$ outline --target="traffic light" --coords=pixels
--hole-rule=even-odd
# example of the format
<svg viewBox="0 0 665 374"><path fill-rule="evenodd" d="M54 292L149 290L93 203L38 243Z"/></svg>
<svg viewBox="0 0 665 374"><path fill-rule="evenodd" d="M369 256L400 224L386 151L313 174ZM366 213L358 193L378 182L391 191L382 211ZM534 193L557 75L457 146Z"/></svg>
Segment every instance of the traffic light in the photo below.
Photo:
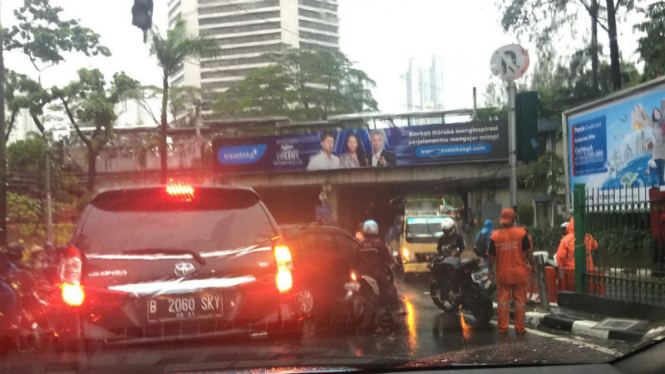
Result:
<svg viewBox="0 0 665 374"><path fill-rule="evenodd" d="M525 162L529 162L538 158L538 109L539 101L537 92L534 91L518 92L516 98L516 120L517 142L517 160Z"/></svg>
<svg viewBox="0 0 665 374"><path fill-rule="evenodd" d="M147 33L152 26L153 4L153 0L134 0L134 4L131 10L132 12L132 25L133 25L143 30L144 36L143 40L145 44L147 38Z"/></svg>

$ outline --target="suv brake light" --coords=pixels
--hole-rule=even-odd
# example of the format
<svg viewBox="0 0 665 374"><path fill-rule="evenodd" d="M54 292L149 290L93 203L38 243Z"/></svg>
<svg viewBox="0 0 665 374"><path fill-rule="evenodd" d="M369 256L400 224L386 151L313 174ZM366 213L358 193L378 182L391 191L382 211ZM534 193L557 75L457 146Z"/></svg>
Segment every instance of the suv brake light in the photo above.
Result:
<svg viewBox="0 0 665 374"><path fill-rule="evenodd" d="M277 271L276 282L278 290L282 293L291 290L293 285L292 272L292 259L290 251L288 247L283 245L277 245L274 250L274 253L277 264Z"/></svg>
<svg viewBox="0 0 665 374"><path fill-rule="evenodd" d="M81 282L82 262L80 253L76 248L69 246L60 267L60 276L62 283L60 287L62 292L62 298L65 303L69 305L76 306L82 305L85 295Z"/></svg>
<svg viewBox="0 0 665 374"><path fill-rule="evenodd" d="M173 182L172 178L166 188L167 193L172 197L176 197L182 199L187 202L191 202L193 200L195 191L193 187L187 184L177 182Z"/></svg>

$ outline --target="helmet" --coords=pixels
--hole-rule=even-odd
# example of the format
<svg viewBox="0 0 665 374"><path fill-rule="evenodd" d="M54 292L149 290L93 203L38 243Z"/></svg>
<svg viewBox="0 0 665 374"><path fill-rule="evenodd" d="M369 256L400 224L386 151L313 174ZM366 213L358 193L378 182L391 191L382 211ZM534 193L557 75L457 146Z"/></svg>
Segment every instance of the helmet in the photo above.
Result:
<svg viewBox="0 0 665 374"><path fill-rule="evenodd" d="M7 247L7 254L9 259L13 262L17 262L21 261L23 257L23 253L25 249L24 245L20 242L16 242L9 244Z"/></svg>
<svg viewBox="0 0 665 374"><path fill-rule="evenodd" d="M373 220L368 220L363 223L363 233L366 235L378 235L379 229L378 224Z"/></svg>
<svg viewBox="0 0 665 374"><path fill-rule="evenodd" d="M453 219L449 217L446 217L442 220L441 225L441 229L444 233L448 234L449 233L455 228L455 223Z"/></svg>

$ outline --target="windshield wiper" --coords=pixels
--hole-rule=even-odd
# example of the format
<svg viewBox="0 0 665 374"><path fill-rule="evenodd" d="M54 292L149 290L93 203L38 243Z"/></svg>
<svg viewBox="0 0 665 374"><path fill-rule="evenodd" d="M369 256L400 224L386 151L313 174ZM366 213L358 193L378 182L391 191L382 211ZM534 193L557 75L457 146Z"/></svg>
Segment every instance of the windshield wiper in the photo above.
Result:
<svg viewBox="0 0 665 374"><path fill-rule="evenodd" d="M161 249L155 248L157 249L139 249L127 250L123 251L123 254L183 254L187 254L192 256L194 260L196 260L200 265L205 266L206 262L204 258L197 252L192 250L180 249Z"/></svg>

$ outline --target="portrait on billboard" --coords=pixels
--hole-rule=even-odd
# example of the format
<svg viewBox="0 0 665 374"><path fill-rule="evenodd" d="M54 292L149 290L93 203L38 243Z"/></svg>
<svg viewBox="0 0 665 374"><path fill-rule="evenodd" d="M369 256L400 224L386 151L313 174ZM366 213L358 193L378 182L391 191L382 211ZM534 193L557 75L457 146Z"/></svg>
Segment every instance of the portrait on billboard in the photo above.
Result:
<svg viewBox="0 0 665 374"><path fill-rule="evenodd" d="M310 157L309 162L307 167L307 171L329 170L340 169L340 158L332 153L335 145L335 137L333 133L324 133L321 137L321 151L318 153Z"/></svg>
<svg viewBox="0 0 665 374"><path fill-rule="evenodd" d="M385 149L386 139L385 133L381 130L374 130L370 132L370 139L372 147L372 151L368 158L368 165L372 167L391 167L397 165L397 158L395 153Z"/></svg>
<svg viewBox="0 0 665 374"><path fill-rule="evenodd" d="M354 168L367 167L368 163L366 153L363 145L358 135L352 133L347 135L344 144L345 152L340 155L340 164L342 169Z"/></svg>

